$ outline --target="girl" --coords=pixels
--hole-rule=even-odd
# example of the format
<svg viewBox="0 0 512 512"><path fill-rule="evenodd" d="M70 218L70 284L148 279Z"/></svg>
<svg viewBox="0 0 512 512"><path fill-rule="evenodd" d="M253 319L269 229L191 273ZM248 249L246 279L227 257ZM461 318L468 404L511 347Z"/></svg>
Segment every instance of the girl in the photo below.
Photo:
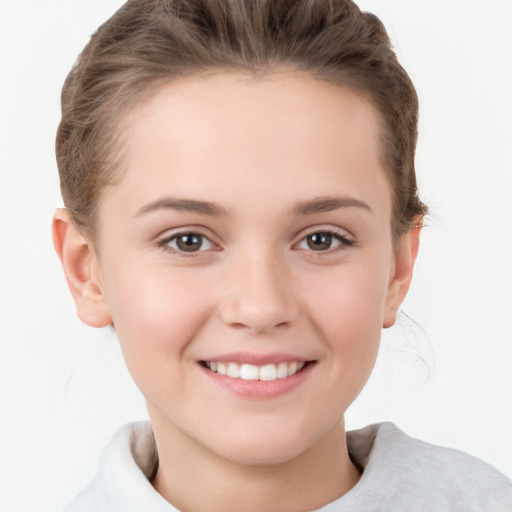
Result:
<svg viewBox="0 0 512 512"><path fill-rule="evenodd" d="M130 372L145 397L151 424L131 424L120 431L106 450L96 478L70 505L68 511L272 510L276 511L343 510L511 510L512 484L494 469L471 457L410 439L392 424L373 425L357 432L345 432L344 413L363 387L375 362L382 328L392 326L411 281L425 207L418 197L414 167L418 104L413 85L394 55L382 23L347 0L223 0L131 0L100 28L82 54L64 85L57 153L65 210L56 211L53 228L54 241L82 322L95 327L114 326Z"/></svg>

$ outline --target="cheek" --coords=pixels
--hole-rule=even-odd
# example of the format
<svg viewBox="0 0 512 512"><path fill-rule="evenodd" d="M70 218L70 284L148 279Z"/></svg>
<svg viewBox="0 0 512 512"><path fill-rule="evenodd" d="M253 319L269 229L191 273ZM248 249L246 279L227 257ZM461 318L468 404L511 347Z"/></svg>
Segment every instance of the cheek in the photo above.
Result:
<svg viewBox="0 0 512 512"><path fill-rule="evenodd" d="M179 356L183 354L189 344L208 319L211 301L208 291L201 279L191 279L186 272L172 272L165 268L150 265L138 267L134 265L129 268L115 267L109 274L110 278L105 284L108 301L114 323L128 367L137 382L140 373L159 374L155 369L165 361L173 361L176 365L180 364ZM165 374L170 374L168 369Z"/></svg>
<svg viewBox="0 0 512 512"><path fill-rule="evenodd" d="M362 264L342 267L324 275L321 280L316 279L316 286L312 288L307 300L315 327L319 331L327 349L331 354L330 362L332 366L330 374L345 391L350 402L357 396L370 374L377 356L381 336L387 283L386 265L379 265L375 260L373 265L369 266Z"/></svg>
<svg viewBox="0 0 512 512"><path fill-rule="evenodd" d="M385 270L386 266L374 261L371 266L366 264L341 266L324 273L322 276L316 275L314 281L316 286L308 286L304 284L304 289L309 289L306 301L315 312L313 316L317 318L318 325L327 335L330 340L339 338L341 344L344 338L363 341L366 333L381 332L385 299L386 295L388 274Z"/></svg>

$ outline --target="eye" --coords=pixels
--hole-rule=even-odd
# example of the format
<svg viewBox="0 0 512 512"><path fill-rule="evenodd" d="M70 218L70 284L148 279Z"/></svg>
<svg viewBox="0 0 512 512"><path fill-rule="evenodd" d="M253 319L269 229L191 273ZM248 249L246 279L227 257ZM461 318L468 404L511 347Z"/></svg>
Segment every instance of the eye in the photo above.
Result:
<svg viewBox="0 0 512 512"><path fill-rule="evenodd" d="M332 250L342 246L353 245L353 242L344 235L330 231L320 231L309 234L301 240L297 246L300 249L304 249L319 252Z"/></svg>
<svg viewBox="0 0 512 512"><path fill-rule="evenodd" d="M159 245L165 248L169 248L177 252L190 253L205 251L213 248L212 242L205 236L198 233L190 232L186 233L181 233L165 239L158 243Z"/></svg>

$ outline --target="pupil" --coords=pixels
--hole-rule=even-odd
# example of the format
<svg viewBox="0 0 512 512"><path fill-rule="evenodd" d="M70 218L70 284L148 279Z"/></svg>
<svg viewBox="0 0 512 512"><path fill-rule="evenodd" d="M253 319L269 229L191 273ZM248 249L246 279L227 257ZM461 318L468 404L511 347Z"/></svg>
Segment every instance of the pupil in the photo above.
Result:
<svg viewBox="0 0 512 512"><path fill-rule="evenodd" d="M202 245L202 239L201 235L190 234L186 234L178 237L177 241L177 245L180 250L187 252L194 252L200 249Z"/></svg>
<svg viewBox="0 0 512 512"><path fill-rule="evenodd" d="M331 235L324 233L316 233L318 234L309 235L307 240L308 246L310 249L318 251L319 250L326 250L331 247L332 237Z"/></svg>

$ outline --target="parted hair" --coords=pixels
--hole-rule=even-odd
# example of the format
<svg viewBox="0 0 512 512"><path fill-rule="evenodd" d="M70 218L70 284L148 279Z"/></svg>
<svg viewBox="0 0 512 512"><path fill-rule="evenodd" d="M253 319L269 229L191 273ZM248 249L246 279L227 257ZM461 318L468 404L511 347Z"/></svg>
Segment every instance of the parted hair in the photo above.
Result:
<svg viewBox="0 0 512 512"><path fill-rule="evenodd" d="M103 191L122 176L122 158L121 129L123 116L165 83L194 74L237 71L259 75L283 69L308 73L317 79L338 84L366 97L372 104L380 120L382 162L391 182L393 193L393 232L397 237L408 230L414 220L426 213L427 209L418 197L414 161L417 136L418 101L414 86L397 58L383 24L375 15L361 11L351 0L129 0L95 32L77 60L65 82L62 93L62 118L57 132L56 149L63 201L77 227L85 236L94 237L98 205Z"/></svg>

